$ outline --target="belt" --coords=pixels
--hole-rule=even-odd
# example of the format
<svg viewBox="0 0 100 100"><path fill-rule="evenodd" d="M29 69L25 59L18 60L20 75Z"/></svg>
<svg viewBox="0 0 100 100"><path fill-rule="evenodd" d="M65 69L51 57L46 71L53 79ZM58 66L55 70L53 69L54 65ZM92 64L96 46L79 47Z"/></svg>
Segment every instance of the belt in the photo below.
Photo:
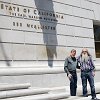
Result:
<svg viewBox="0 0 100 100"><path fill-rule="evenodd" d="M91 72L91 69L87 69L85 70L81 70L81 72Z"/></svg>
<svg viewBox="0 0 100 100"><path fill-rule="evenodd" d="M75 73L76 73L76 70L73 70L71 71L68 72Z"/></svg>

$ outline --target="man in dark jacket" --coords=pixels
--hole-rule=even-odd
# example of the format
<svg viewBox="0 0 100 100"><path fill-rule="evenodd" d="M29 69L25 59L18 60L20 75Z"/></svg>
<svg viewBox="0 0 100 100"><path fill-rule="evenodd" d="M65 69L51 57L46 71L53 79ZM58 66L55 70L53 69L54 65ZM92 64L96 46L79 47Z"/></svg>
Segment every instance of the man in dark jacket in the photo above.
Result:
<svg viewBox="0 0 100 100"><path fill-rule="evenodd" d="M75 55L76 55L76 51L77 50L73 49L72 48L70 56L65 59L64 68L65 72L66 72L68 77L70 81L70 95L72 96L76 96L77 84L77 72L76 74L77 61Z"/></svg>

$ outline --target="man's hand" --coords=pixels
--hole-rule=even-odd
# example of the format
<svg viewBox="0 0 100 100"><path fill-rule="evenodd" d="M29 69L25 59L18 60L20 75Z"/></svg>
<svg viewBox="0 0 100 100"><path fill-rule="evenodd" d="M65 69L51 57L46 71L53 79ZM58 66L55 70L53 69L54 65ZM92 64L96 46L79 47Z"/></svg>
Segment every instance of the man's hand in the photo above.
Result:
<svg viewBox="0 0 100 100"><path fill-rule="evenodd" d="M69 81L71 79L72 75L70 74L68 75Z"/></svg>
<svg viewBox="0 0 100 100"><path fill-rule="evenodd" d="M95 76L95 72L93 71L92 70L92 75Z"/></svg>

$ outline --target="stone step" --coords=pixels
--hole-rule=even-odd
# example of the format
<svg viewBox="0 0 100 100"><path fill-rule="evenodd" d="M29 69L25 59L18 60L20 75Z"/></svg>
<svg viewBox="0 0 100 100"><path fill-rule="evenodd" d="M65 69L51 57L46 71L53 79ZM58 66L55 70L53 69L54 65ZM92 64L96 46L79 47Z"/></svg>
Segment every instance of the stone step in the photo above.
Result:
<svg viewBox="0 0 100 100"><path fill-rule="evenodd" d="M86 97L74 96L70 96L66 93L59 93L61 94L57 93L59 94L46 94L35 96L37 95L33 96L26 96L22 97L12 98L5 99L6 100L91 100L91 96ZM99 99L100 95L100 94L98 94L97 96ZM1 99L1 100L5 100L3 99Z"/></svg>
<svg viewBox="0 0 100 100"><path fill-rule="evenodd" d="M82 97L74 96L72 97L71 95L70 97L62 99L57 99L60 100L91 100L91 96L86 97Z"/></svg>
<svg viewBox="0 0 100 100"><path fill-rule="evenodd" d="M18 97L13 98L9 98L5 99L6 100L59 100L63 98L67 98L68 97L67 93L59 93L57 94L46 94L40 95L36 95L32 96L34 95L30 96ZM0 100L5 100L3 99L0 99Z"/></svg>
<svg viewBox="0 0 100 100"><path fill-rule="evenodd" d="M23 89L27 89L32 85L29 83L25 83L23 84L0 84L0 91L5 91L12 90Z"/></svg>
<svg viewBox="0 0 100 100"><path fill-rule="evenodd" d="M37 75L50 74L54 74L65 73L63 67L59 68L0 68L0 76L16 76L29 75ZM96 66L96 71L100 71L100 65L98 66ZM79 68L77 71L78 72L80 72Z"/></svg>
<svg viewBox="0 0 100 100"><path fill-rule="evenodd" d="M41 88L43 89L37 89L32 88L28 89L17 90L7 91L1 91L0 94L0 100L2 99L15 97L19 97L32 95L43 94L48 93L49 89L45 88L46 89Z"/></svg>
<svg viewBox="0 0 100 100"><path fill-rule="evenodd" d="M59 93L70 92L66 90L68 89L65 89L68 87L69 89L69 86L63 86L59 87L54 87L49 89L51 90L48 92L53 94L54 92L54 94Z"/></svg>
<svg viewBox="0 0 100 100"><path fill-rule="evenodd" d="M68 96L67 93L63 93L59 94L45 94L37 96L27 96L23 97L11 98L5 99L6 100L91 100L91 96L86 97L74 96ZM97 97L100 98L100 94L97 94ZM3 100L4 100L4 99L0 99Z"/></svg>
<svg viewBox="0 0 100 100"><path fill-rule="evenodd" d="M61 68L0 68L0 76L15 76L28 75L35 75L48 74L62 73L64 73L64 71L63 67Z"/></svg>
<svg viewBox="0 0 100 100"><path fill-rule="evenodd" d="M78 96L70 96L70 97L62 99L57 99L60 100L91 100L92 97L90 96L86 97ZM100 99L100 94L96 94L97 98Z"/></svg>
<svg viewBox="0 0 100 100"><path fill-rule="evenodd" d="M95 87L96 93L100 93L100 82L96 82L98 83L95 83ZM77 95L81 96L82 94L82 86L80 86L82 85L78 86L77 91ZM88 94L91 94L91 90L89 84L87 86Z"/></svg>
<svg viewBox="0 0 100 100"><path fill-rule="evenodd" d="M66 99L66 98L70 100L72 99L68 98L70 95L69 86L65 86L63 87L48 88L34 88L34 89L32 88L21 90L4 91L1 91L0 96L0 100L2 99L13 100L57 100ZM83 95L82 94L82 88L83 87L79 86L78 85L77 94L78 97L75 96L75 98L83 98L79 96ZM100 93L100 82L99 82L95 84L96 93ZM91 94L90 88L88 84L88 94ZM7 99L8 98L10 99Z"/></svg>
<svg viewBox="0 0 100 100"><path fill-rule="evenodd" d="M57 87L51 88L49 93L53 93L51 94L55 93L53 94L65 92L69 93L70 96L70 87L68 86L64 86L62 87ZM77 95L80 96L82 95L82 85L77 85ZM96 93L100 93L100 82L98 82L96 83L95 84ZM89 84L87 84L88 95L89 94L91 94L91 90Z"/></svg>
<svg viewBox="0 0 100 100"><path fill-rule="evenodd" d="M80 100L84 97L74 96L69 96L68 98L58 99L59 100L75 100L80 99ZM89 100L89 99L88 98L88 100Z"/></svg>

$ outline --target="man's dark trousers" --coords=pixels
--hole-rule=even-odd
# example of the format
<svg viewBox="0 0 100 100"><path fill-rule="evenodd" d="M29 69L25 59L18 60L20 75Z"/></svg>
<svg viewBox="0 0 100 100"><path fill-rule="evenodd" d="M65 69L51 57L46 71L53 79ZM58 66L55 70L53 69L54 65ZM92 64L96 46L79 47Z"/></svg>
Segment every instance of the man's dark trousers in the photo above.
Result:
<svg viewBox="0 0 100 100"><path fill-rule="evenodd" d="M70 73L72 76L70 80L70 95L72 96L76 96L77 84L77 76L76 71L70 71Z"/></svg>
<svg viewBox="0 0 100 100"><path fill-rule="evenodd" d="M94 82L94 77L92 73L92 71L81 71L81 76L83 89L83 96L86 96L87 94L87 80L88 80L90 85L92 98L95 98L96 96Z"/></svg>

